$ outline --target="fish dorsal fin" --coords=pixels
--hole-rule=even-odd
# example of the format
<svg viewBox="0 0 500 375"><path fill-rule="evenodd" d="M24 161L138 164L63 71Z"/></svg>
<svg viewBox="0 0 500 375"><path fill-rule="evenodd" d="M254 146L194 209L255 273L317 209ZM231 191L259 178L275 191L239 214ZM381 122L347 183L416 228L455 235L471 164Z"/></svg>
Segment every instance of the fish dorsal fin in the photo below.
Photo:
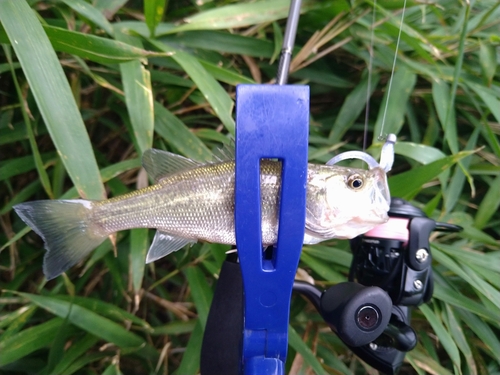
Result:
<svg viewBox="0 0 500 375"><path fill-rule="evenodd" d="M201 163L185 157L165 151L156 149L148 149L143 153L142 163L148 174L150 176L157 182L167 176L179 172L199 167Z"/></svg>
<svg viewBox="0 0 500 375"><path fill-rule="evenodd" d="M180 249L186 245L191 243L195 243L196 240L179 237L172 236L159 230L156 233L152 243L147 254L146 263L150 263L159 259L167 255Z"/></svg>
<svg viewBox="0 0 500 375"><path fill-rule="evenodd" d="M229 143L225 143L222 147L218 148L213 151L213 161L216 162L221 162L234 161L235 159L235 142L233 137L229 138Z"/></svg>

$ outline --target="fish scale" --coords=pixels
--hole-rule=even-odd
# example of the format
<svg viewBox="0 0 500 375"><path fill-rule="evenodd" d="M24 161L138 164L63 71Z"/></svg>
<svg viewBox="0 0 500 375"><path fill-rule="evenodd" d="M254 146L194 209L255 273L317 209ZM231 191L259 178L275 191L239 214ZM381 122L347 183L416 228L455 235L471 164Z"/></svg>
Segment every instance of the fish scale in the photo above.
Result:
<svg viewBox="0 0 500 375"><path fill-rule="evenodd" d="M125 229L136 228L157 228L172 235L212 242L231 244L235 244L234 223L234 162L221 162L182 172L163 178L158 184L112 199L95 203L92 220L100 231L109 234ZM277 229L277 205L281 179L281 163L264 160L261 164L261 181L263 242L270 245L276 241Z"/></svg>

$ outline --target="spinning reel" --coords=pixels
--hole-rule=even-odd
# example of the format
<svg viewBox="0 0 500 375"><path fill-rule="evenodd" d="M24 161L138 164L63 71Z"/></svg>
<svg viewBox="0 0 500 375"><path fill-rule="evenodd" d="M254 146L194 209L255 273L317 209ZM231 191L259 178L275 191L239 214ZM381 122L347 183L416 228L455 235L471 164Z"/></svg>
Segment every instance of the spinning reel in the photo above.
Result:
<svg viewBox="0 0 500 375"><path fill-rule="evenodd" d="M390 218L387 223L379 226L369 232L350 241L353 258L350 269L349 282L338 284L323 292L308 283L298 281L294 282L294 291L301 293L311 301L332 329L356 355L381 372L392 375L396 373L404 360L405 352L412 350L417 342L416 332L409 326L411 308L427 302L431 299L433 291L432 260L430 252L429 237L432 231L458 231L462 229L458 226L436 222L428 217L419 209L401 199L393 198L389 214Z"/></svg>

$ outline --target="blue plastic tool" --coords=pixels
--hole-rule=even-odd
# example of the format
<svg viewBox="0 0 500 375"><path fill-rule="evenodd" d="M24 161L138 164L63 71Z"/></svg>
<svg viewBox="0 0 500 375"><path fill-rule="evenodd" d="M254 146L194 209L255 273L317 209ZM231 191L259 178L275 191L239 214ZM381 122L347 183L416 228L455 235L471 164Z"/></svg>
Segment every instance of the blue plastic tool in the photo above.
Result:
<svg viewBox="0 0 500 375"><path fill-rule="evenodd" d="M300 256L304 236L309 114L309 86L285 85L295 31L289 29L296 27L301 2L293 1L291 9L278 77L279 85L238 85L236 96L236 166L235 211L236 239L244 286L244 299L243 370L245 375L283 375L287 351L290 301L294 279ZM260 164L262 158L278 158L282 163L282 185L280 196L278 244L273 248L272 259L266 259L263 251L261 235Z"/></svg>

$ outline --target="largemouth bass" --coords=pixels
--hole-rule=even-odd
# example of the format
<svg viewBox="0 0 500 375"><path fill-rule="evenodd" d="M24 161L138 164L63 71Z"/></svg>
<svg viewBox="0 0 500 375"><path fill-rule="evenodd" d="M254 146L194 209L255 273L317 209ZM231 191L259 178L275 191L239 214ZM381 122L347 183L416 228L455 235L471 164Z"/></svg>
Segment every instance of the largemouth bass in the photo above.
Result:
<svg viewBox="0 0 500 375"><path fill-rule="evenodd" d="M234 205L235 160L224 160L203 164L168 152L152 149L144 154L143 165L156 182L152 186L104 201L74 200L45 200L22 203L14 207L21 219L43 238L47 252L44 259L44 273L47 279L55 278L85 257L111 234L123 230L135 228L157 228L157 232L147 256L147 262L151 262L198 240L227 244L235 244ZM384 170L378 167L368 170L309 164L307 178L305 244L312 244L332 238L353 238L388 220L390 195ZM261 160L261 179L262 240L265 246L277 243L279 198L281 179L281 165L279 161Z"/></svg>

